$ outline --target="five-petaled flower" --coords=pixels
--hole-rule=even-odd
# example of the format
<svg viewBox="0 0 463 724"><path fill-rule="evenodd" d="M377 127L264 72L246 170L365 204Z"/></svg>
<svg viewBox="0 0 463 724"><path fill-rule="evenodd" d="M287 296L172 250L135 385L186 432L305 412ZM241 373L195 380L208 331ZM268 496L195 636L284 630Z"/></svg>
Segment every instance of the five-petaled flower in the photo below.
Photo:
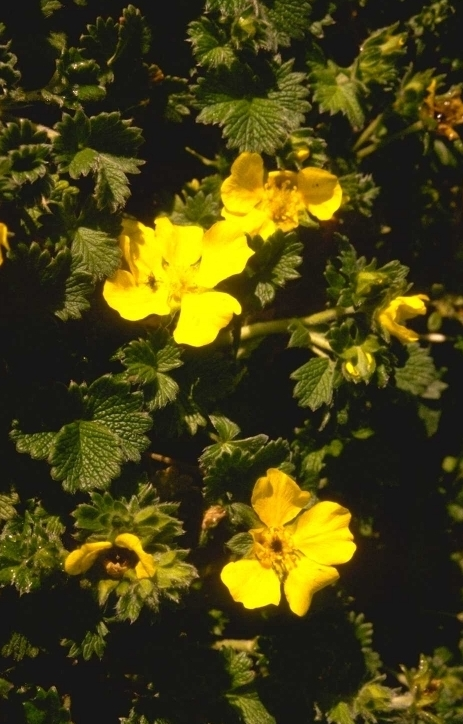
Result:
<svg viewBox="0 0 463 724"><path fill-rule="evenodd" d="M238 220L244 230L251 235L259 234L265 240L278 229L286 232L296 228L307 211L320 220L328 220L341 205L342 197L342 189L336 176L325 170L315 167L307 167L297 172L284 170L273 171L266 174L261 156L256 153L245 152L240 154L231 167L231 175L223 181L221 195L225 209L221 212L224 218Z"/></svg>
<svg viewBox="0 0 463 724"><path fill-rule="evenodd" d="M302 491L295 481L278 469L268 469L266 476L258 479L253 490L251 503L263 525L250 531L253 541L249 554L241 560L229 563L222 570L221 577L235 601L240 602L247 608L252 609L280 602L282 585L291 610L302 617L309 608L314 593L337 580L339 575L333 565L344 563L350 560L356 548L349 528L350 514L348 510L333 502L325 501L317 503L309 509L304 511L311 497L309 492Z"/></svg>
<svg viewBox="0 0 463 724"><path fill-rule="evenodd" d="M79 548L69 553L64 562L65 571L71 575L77 575L87 572L97 559L101 558L106 574L113 578L121 578L128 570L133 569L138 579L149 578L153 577L156 571L156 564L153 556L144 551L141 541L136 535L129 533L122 533L115 538L114 544L109 541L98 541L85 543Z"/></svg>
<svg viewBox="0 0 463 724"><path fill-rule="evenodd" d="M213 290L218 283L242 271L253 252L248 246L245 234L237 225L227 221L219 221L206 231L198 226L180 226L172 224L169 219L162 217L156 220L155 230L137 221L128 219L124 220L120 244L127 269L119 269L112 278L105 282L103 293L106 302L124 318L131 321L140 320L152 314L163 316L180 311L179 317L173 335L176 342L197 346L203 346L213 341L220 330L230 322L234 314L241 314L241 304L230 294Z"/></svg>
<svg viewBox="0 0 463 724"><path fill-rule="evenodd" d="M423 315L427 312L425 302L429 301L429 297L423 294L408 296L399 296L395 298L382 310L378 314L378 320L380 324L389 334L394 336L404 343L409 343L418 341L419 335L402 324L405 321L418 315Z"/></svg>
<svg viewBox="0 0 463 724"><path fill-rule="evenodd" d="M3 263L3 255L2 248L8 251L10 250L8 239L8 231L7 227L4 223L0 222L0 267Z"/></svg>

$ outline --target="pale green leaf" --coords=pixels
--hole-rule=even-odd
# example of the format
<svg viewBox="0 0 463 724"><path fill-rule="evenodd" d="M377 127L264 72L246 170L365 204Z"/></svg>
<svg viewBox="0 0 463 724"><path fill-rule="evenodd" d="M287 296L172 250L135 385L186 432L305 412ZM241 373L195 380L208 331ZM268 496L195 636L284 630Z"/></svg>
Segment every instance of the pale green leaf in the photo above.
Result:
<svg viewBox="0 0 463 724"><path fill-rule="evenodd" d="M330 404L332 398L335 366L332 360L325 358L314 358L291 374L291 378L297 381L294 391L294 395L298 400L300 406L304 407L308 407L314 411L324 404Z"/></svg>

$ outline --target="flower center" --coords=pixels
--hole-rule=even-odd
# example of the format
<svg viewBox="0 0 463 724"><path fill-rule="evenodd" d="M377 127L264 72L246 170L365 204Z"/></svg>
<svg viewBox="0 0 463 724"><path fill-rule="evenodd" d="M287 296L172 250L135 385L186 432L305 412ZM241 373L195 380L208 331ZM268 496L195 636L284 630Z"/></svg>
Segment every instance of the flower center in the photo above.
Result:
<svg viewBox="0 0 463 724"><path fill-rule="evenodd" d="M260 203L260 207L275 223L284 230L289 230L298 226L299 220L299 210L304 207L294 177L281 171L274 176L270 176L264 186L264 198Z"/></svg>
<svg viewBox="0 0 463 724"><path fill-rule="evenodd" d="M199 288L196 282L196 278L201 260L199 259L194 265L187 267L182 267L163 261L163 267L164 273L162 278L157 278L151 273L148 277L146 283L154 293L160 286L167 286L168 292L167 302L173 312L180 308L182 298L185 294L197 292Z"/></svg>
<svg viewBox="0 0 463 724"><path fill-rule="evenodd" d="M265 568L273 568L279 577L282 578L296 565L297 560L301 555L298 550L294 547L292 539L288 532L281 526L274 527L250 530L254 540L253 551L256 557Z"/></svg>
<svg viewBox="0 0 463 724"><path fill-rule="evenodd" d="M101 559L101 561L106 572L111 578L122 578L124 574L127 570L135 568L139 560L138 556L131 550L115 547L108 550Z"/></svg>

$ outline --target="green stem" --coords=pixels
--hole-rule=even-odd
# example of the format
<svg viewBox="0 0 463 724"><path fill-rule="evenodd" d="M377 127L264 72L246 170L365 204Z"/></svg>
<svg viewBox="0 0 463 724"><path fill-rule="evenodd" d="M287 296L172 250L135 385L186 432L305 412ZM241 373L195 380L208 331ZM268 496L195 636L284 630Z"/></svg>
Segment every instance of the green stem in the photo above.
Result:
<svg viewBox="0 0 463 724"><path fill-rule="evenodd" d="M254 324L243 326L241 329L240 341L243 342L261 336L266 336L270 334L274 334L287 333L289 325L297 319L306 327L310 327L324 324L355 312L354 307L345 308L337 307L300 318L289 318L274 320L266 322L258 322ZM323 335L317 332L310 331L310 335L311 339L315 345L324 349L330 350L331 348Z"/></svg>
<svg viewBox="0 0 463 724"><path fill-rule="evenodd" d="M361 159L370 154L394 141L402 138L407 135L423 130L423 125L422 121L418 121L405 129L388 137L381 141L369 145L357 151L357 157Z"/></svg>
<svg viewBox="0 0 463 724"><path fill-rule="evenodd" d="M369 124L361 134L354 145L352 150L356 151L371 137L383 120L384 115L385 114L381 113Z"/></svg>

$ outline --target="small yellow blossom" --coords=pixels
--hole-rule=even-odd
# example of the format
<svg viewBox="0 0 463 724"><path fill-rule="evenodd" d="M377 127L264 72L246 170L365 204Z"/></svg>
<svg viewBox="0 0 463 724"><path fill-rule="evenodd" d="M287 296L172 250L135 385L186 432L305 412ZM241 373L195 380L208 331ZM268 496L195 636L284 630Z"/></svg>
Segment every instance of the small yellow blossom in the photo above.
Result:
<svg viewBox="0 0 463 724"><path fill-rule="evenodd" d="M336 176L320 168L308 167L296 172L284 170L265 173L262 157L256 153L245 152L240 154L231 167L231 175L223 181L220 194L225 208L222 213L225 219L238 220L245 232L252 235L260 234L265 240L278 229L289 231L299 226L301 216L308 211L320 220L328 220L341 205L342 190Z"/></svg>
<svg viewBox="0 0 463 724"><path fill-rule="evenodd" d="M180 315L173 335L176 342L197 346L206 345L215 339L219 331L227 325L235 314L241 314L241 305L232 295L212 289L220 282L242 271L253 252L248 246L244 232L231 222L223 221L218 222L205 232L200 226L180 226L172 224L168 218L157 218L155 230L135 220L124 219L120 242L124 261L129 269L119 269L112 278L105 282L103 293L106 302L124 318L131 321L140 320L152 314L163 316L179 311Z"/></svg>
<svg viewBox="0 0 463 724"><path fill-rule="evenodd" d="M419 339L419 335L402 324L405 321L418 315L423 315L427 312L425 302L429 301L429 297L423 294L408 296L398 296L391 301L386 308L379 312L378 316L378 320L380 324L389 334L394 336L402 342L407 343L415 342Z"/></svg>
<svg viewBox="0 0 463 724"><path fill-rule="evenodd" d="M10 250L8 239L8 231L7 227L4 223L0 222L0 267L3 263L3 255L2 248L8 251Z"/></svg>
<svg viewBox="0 0 463 724"><path fill-rule="evenodd" d="M71 575L78 575L86 572L95 562L98 558L102 557L102 562L107 574L113 578L121 578L126 571L133 568L138 579L149 578L154 576L156 569L154 557L144 551L140 539L135 535L128 533L124 533L117 536L113 544L109 541L102 541L85 543L79 548L69 553L64 562L65 571ZM120 549L124 549L130 553L126 554Z"/></svg>
<svg viewBox="0 0 463 724"><path fill-rule="evenodd" d="M235 601L240 602L247 608L252 609L280 602L282 585L291 610L302 617L309 608L314 593L337 580L340 575L333 566L350 560L356 548L348 525L351 517L348 510L333 502L324 501L303 512L311 497L310 493L301 490L297 483L284 473L276 469L269 469L266 476L259 478L254 487L251 502L263 525L250 531L253 541L249 555L239 561L228 563L222 571L221 578Z"/></svg>

